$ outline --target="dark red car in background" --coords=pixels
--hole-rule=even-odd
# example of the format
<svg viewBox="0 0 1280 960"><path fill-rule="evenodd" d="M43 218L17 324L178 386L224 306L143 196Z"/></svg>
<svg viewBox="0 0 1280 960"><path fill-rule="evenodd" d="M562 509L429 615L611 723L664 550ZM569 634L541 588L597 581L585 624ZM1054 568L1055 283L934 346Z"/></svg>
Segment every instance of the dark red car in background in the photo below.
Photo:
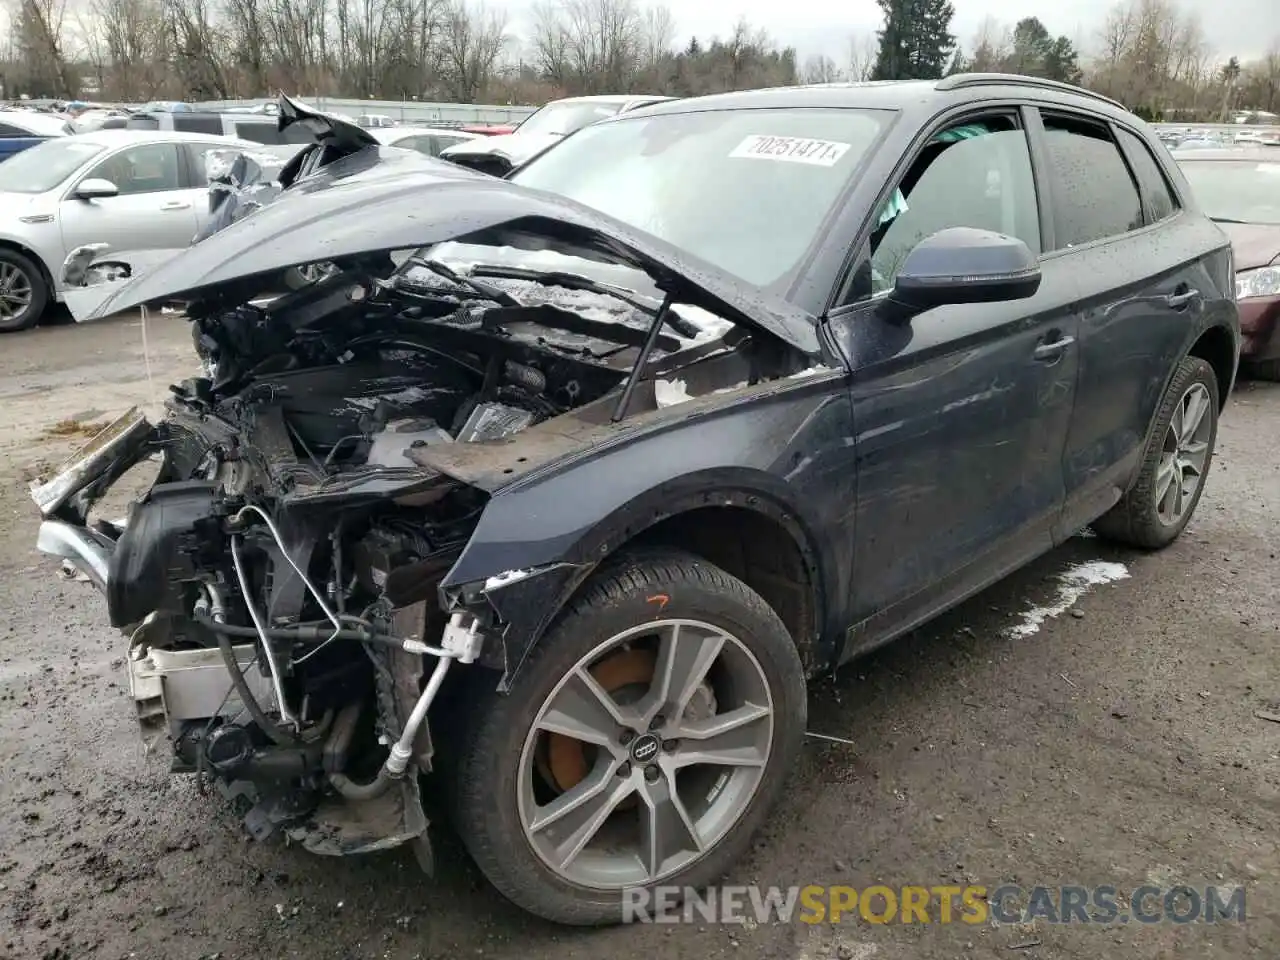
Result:
<svg viewBox="0 0 1280 960"><path fill-rule="evenodd" d="M1241 360L1244 370L1265 379L1280 380L1280 146L1253 146L1173 152L1204 211L1221 226L1231 239L1235 261L1237 294L1243 341Z"/></svg>

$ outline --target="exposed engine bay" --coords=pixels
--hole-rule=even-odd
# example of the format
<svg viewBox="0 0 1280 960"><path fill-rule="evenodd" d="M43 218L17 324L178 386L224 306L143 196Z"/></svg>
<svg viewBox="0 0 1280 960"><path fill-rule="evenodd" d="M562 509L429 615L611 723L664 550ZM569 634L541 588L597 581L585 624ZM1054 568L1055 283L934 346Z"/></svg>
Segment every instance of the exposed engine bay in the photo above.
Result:
<svg viewBox="0 0 1280 960"><path fill-rule="evenodd" d="M259 839L283 829L316 853L339 854L376 850L425 837L416 773L430 770L434 751L426 718L454 662L504 669L502 616L481 600L448 608L437 587L468 541L490 494L429 464L432 450L491 446L543 427L559 442L575 428L615 429L692 397L731 392L793 375L809 361L779 339L682 306L570 274L513 267L450 266L425 248L397 264L384 254L345 262L312 285L266 301L225 290L186 308L204 374L170 388L166 418L154 427L136 412L118 421L33 494L46 517L41 547L58 553L61 537L91 538L61 555L98 556L113 625L128 632L134 698L147 735L172 742L174 772L193 773L246 805L246 827ZM90 507L123 473L150 455L162 461L156 482L122 524L89 520ZM662 384L680 384L675 402Z"/></svg>

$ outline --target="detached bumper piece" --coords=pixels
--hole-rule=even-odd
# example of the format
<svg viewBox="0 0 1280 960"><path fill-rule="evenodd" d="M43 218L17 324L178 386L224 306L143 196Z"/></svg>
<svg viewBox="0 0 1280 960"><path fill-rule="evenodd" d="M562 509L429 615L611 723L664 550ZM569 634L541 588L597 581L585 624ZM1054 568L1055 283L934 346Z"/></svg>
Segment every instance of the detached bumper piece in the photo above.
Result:
<svg viewBox="0 0 1280 960"><path fill-rule="evenodd" d="M46 520L41 523L37 537L37 548L42 552L68 561L87 576L100 591L107 592L110 564L116 543L104 534L86 527L56 520Z"/></svg>

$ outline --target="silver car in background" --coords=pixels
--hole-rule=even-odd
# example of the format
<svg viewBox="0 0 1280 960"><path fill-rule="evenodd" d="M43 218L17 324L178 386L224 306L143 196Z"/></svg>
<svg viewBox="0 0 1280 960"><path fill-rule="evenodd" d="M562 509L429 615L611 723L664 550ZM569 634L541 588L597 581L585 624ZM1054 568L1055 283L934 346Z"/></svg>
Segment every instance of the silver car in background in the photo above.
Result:
<svg viewBox="0 0 1280 960"><path fill-rule="evenodd" d="M104 130L51 140L30 148L0 165L0 333L25 329L37 323L50 303L63 298L62 266L69 251L87 244L106 244L111 250L170 250L186 247L210 215L205 160L208 151L231 147L254 148L255 143L219 136L185 132Z"/></svg>
<svg viewBox="0 0 1280 960"><path fill-rule="evenodd" d="M382 145L414 150L427 156L438 157L442 151L462 143L486 138L481 135L449 128L403 125L388 127L373 127L368 130Z"/></svg>

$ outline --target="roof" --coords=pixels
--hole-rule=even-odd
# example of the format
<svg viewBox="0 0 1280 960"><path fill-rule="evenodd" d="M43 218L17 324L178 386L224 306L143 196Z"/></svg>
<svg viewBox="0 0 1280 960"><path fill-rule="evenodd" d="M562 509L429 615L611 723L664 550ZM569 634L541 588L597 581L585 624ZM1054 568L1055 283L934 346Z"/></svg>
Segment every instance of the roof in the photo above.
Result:
<svg viewBox="0 0 1280 960"><path fill-rule="evenodd" d="M1206 148L1183 151L1174 149L1171 153L1177 163L1195 161L1215 161L1280 162L1280 146L1266 146L1242 145L1240 146L1224 146L1220 148Z"/></svg>
<svg viewBox="0 0 1280 960"><path fill-rule="evenodd" d="M229 146L260 146L249 141L221 135L184 131L147 130L120 128L113 128L76 134L76 139L82 142L96 143L108 148L127 145L131 143L182 141L203 141L225 144Z"/></svg>
<svg viewBox="0 0 1280 960"><path fill-rule="evenodd" d="M901 110L916 107L936 107L994 96L1007 96L1087 106L1103 114L1129 114L1119 103L1088 90L1063 83L1013 75L995 74L959 74L939 80L916 80L849 82L803 85L740 91L667 101L640 108L645 115L726 109L775 108L791 109L811 107Z"/></svg>
<svg viewBox="0 0 1280 960"><path fill-rule="evenodd" d="M0 111L0 121L26 131L35 136L49 137L62 135L68 133L68 122L67 118L51 114L32 111L15 110L17 111Z"/></svg>
<svg viewBox="0 0 1280 960"><path fill-rule="evenodd" d="M663 101L676 99L668 96L640 94L620 94L618 95L585 95L564 98L549 102L558 104L563 103L590 103L613 104L624 104L639 100L646 100Z"/></svg>

